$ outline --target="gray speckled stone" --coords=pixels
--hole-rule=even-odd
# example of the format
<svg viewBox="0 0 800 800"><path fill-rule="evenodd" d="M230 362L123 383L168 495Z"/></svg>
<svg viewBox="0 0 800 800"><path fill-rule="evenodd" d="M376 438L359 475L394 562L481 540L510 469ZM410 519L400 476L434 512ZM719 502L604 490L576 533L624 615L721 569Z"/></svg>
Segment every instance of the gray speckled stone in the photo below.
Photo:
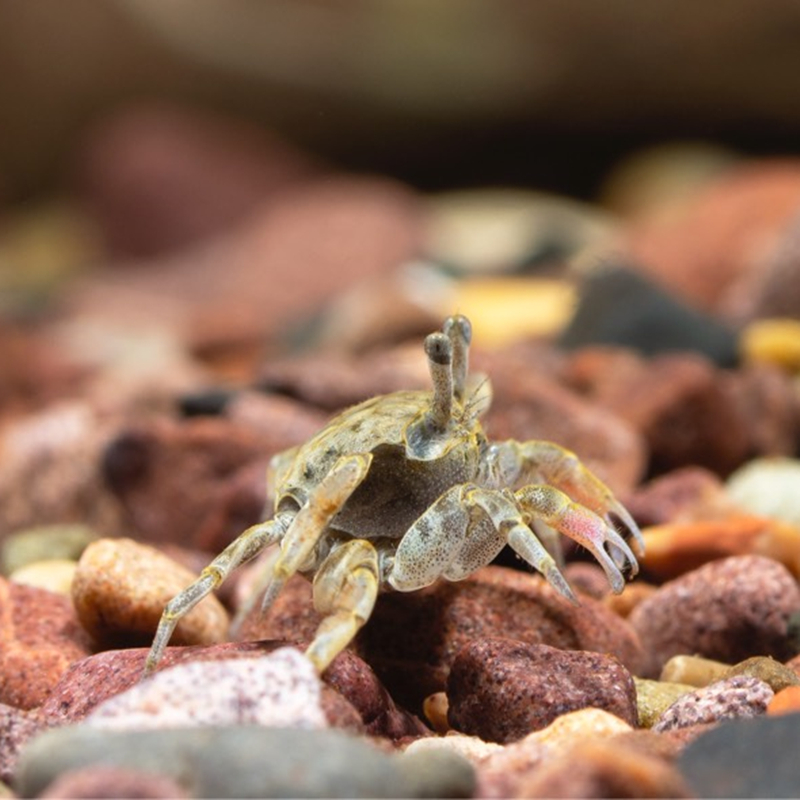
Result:
<svg viewBox="0 0 800 800"><path fill-rule="evenodd" d="M136 769L173 778L196 798L330 797L424 797L432 794L427 784L406 775L398 758L380 751L366 741L332 730L283 729L246 726L123 732L99 730L80 725L49 731L34 740L23 752L13 788L23 797L36 797L61 774L93 764Z"/></svg>
<svg viewBox="0 0 800 800"><path fill-rule="evenodd" d="M685 694L667 708L653 727L654 732L663 732L675 729L732 718L752 717L765 713L768 704L774 695L772 688L766 682L745 674L721 680L695 691Z"/></svg>

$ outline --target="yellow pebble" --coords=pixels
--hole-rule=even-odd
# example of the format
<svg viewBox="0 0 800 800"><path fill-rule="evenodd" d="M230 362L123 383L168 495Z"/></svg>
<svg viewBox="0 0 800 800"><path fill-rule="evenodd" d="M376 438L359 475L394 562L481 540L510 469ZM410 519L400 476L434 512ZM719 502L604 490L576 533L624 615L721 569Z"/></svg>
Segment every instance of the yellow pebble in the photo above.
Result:
<svg viewBox="0 0 800 800"><path fill-rule="evenodd" d="M742 333L740 343L741 352L746 361L762 362L774 364L795 372L800 370L800 321L787 318L772 318L754 321Z"/></svg>
<svg viewBox="0 0 800 800"><path fill-rule="evenodd" d="M653 726L664 711L680 697L696 689L695 686L684 683L679 683L642 679L634 677L637 695L637 708L640 725L645 728L649 728Z"/></svg>
<svg viewBox="0 0 800 800"><path fill-rule="evenodd" d="M581 709L561 715L554 720L550 725L543 729L530 734L522 741L536 741L549 747L556 748L573 744L577 739L584 738L604 737L633 730L630 725L615 715L604 710L590 707Z"/></svg>
<svg viewBox="0 0 800 800"><path fill-rule="evenodd" d="M30 563L14 571L10 576L10 581L51 591L55 593L69 596L71 592L72 581L77 567L77 562L65 559L49 559Z"/></svg>
<svg viewBox="0 0 800 800"><path fill-rule="evenodd" d="M731 665L697 656L685 655L677 655L669 659L661 670L660 681L670 683L686 684L693 687L703 687L717 680L724 678Z"/></svg>

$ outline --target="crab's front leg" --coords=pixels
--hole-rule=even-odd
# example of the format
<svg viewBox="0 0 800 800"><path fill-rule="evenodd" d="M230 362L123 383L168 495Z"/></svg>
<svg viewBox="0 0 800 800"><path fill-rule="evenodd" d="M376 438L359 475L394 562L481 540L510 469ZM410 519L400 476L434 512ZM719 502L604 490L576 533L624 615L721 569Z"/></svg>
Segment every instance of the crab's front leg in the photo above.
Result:
<svg viewBox="0 0 800 800"><path fill-rule="evenodd" d="M644 554L644 542L639 528L627 510L615 497L612 491L580 461L576 454L551 442L534 440L525 442L510 440L493 446L491 456L491 469L494 473L493 478L505 486L517 486L533 484L554 487L569 496L571 500L590 510L602 519L609 530L614 531L616 521L622 525L634 551L641 558ZM633 571L638 570L635 557L630 563Z"/></svg>

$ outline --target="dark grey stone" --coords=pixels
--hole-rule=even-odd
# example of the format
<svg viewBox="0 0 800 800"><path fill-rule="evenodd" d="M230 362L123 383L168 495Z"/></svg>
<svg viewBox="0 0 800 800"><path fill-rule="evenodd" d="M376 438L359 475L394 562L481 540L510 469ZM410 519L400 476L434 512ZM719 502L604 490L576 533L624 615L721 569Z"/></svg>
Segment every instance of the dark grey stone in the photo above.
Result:
<svg viewBox="0 0 800 800"><path fill-rule="evenodd" d="M800 798L800 759L797 754L800 740L800 712L780 716L726 722L699 737L685 748L678 760L677 765L696 797L705 798Z"/></svg>
<svg viewBox="0 0 800 800"><path fill-rule="evenodd" d="M46 732L23 749L13 788L23 797L39 796L56 777L67 771L94 765L121 767L170 776L197 798L324 797L374 797L378 798L430 796L442 787L435 785L429 788L419 777L407 776L397 757L382 752L365 741L333 730L282 729L248 726L122 732L102 731L78 725Z"/></svg>

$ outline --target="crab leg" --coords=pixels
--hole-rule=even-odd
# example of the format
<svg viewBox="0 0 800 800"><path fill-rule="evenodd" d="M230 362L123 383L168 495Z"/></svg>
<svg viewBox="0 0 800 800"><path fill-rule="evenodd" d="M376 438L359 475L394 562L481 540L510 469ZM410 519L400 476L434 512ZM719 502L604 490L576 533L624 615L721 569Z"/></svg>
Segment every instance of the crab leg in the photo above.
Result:
<svg viewBox="0 0 800 800"><path fill-rule="evenodd" d="M252 526L239 535L230 545L205 568L197 579L168 603L162 615L149 653L145 662L144 677L148 675L156 668L179 621L194 608L197 604L219 586L234 569L252 558L271 544L279 540L290 523L291 516L284 514L272 519Z"/></svg>
<svg viewBox="0 0 800 800"><path fill-rule="evenodd" d="M595 557L605 571L613 591L619 594L623 589L626 581L619 568L629 565L632 573L636 574L638 566L635 556L625 541L608 522L588 508L571 500L565 493L550 485L528 485L513 493L517 503L527 517L538 519L587 548ZM612 554L606 551L605 544L608 544Z"/></svg>
<svg viewBox="0 0 800 800"><path fill-rule="evenodd" d="M573 594L555 561L528 527L513 497L507 493L465 484L453 487L444 494L411 526L398 547L388 580L393 587L401 591L411 591L428 585L441 576L449 580L462 580L477 568L490 563L506 543L542 574L563 595L574 601Z"/></svg>
<svg viewBox="0 0 800 800"><path fill-rule="evenodd" d="M379 591L379 561L376 549L370 542L363 540L350 540L329 554L314 578L313 590L315 609L327 615L321 623L306 654L321 675L336 655L346 647L371 615Z"/></svg>
<svg viewBox="0 0 800 800"><path fill-rule="evenodd" d="M552 485L564 492L574 500L599 515L610 527L614 527L612 516L616 517L629 533L632 547L638 556L644 556L644 542L639 528L627 510L614 496L611 490L582 463L576 454L551 442L535 440L521 443L511 440L498 445L498 460L510 474L504 475L504 485L537 484Z"/></svg>

